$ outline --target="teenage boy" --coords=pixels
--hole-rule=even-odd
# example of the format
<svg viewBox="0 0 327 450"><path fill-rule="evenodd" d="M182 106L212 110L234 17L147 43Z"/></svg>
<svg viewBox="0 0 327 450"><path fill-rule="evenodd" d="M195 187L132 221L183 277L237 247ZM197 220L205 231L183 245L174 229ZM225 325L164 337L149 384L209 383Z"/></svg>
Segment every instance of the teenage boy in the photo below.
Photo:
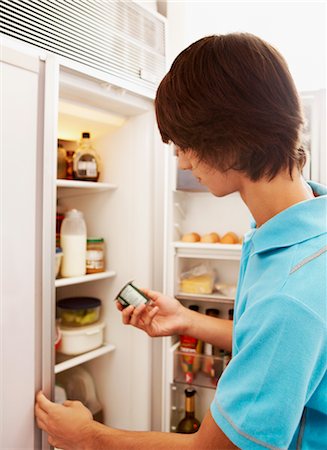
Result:
<svg viewBox="0 0 327 450"><path fill-rule="evenodd" d="M325 187L303 180L301 173L306 156L300 145L300 133L303 120L299 98L284 59L273 47L257 37L245 33L205 37L194 43L180 54L160 84L155 101L158 125L164 143L173 142L177 147L180 168L187 169L217 197L238 191L254 218L253 229L244 236L233 328L229 321L202 315L183 307L177 300L153 291L146 291L152 300L152 306L128 307L122 311L123 322L142 329L151 336L190 335L232 352L232 359L219 381L215 397L197 433L190 435L154 432L135 432L116 430L94 422L89 411L78 402L67 402L63 405L53 404L40 392L37 397L36 412L38 425L49 434L49 443L64 449L166 450L247 449L326 449L327 412L326 341L326 302L327 232L326 228L327 194Z"/></svg>

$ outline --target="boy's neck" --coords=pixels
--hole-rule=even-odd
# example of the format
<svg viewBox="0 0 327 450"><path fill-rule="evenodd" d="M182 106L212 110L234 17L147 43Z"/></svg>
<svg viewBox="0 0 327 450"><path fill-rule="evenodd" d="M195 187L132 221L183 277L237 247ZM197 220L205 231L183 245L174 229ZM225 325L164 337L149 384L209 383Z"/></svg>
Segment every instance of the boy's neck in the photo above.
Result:
<svg viewBox="0 0 327 450"><path fill-rule="evenodd" d="M245 179L240 190L241 197L248 207L258 227L262 225L277 214L297 203L314 198L313 192L301 176L298 171L294 171L291 179L288 172L278 174L273 180L269 181L265 179L255 182Z"/></svg>

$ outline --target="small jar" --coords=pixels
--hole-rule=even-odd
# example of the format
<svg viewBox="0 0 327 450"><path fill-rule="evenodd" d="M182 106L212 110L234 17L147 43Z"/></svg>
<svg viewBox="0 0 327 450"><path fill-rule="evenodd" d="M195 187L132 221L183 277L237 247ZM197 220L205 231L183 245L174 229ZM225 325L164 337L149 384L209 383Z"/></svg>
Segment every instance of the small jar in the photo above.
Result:
<svg viewBox="0 0 327 450"><path fill-rule="evenodd" d="M97 237L91 237L87 239L86 265L86 273L90 274L95 273L102 272L105 270L104 265L104 239Z"/></svg>

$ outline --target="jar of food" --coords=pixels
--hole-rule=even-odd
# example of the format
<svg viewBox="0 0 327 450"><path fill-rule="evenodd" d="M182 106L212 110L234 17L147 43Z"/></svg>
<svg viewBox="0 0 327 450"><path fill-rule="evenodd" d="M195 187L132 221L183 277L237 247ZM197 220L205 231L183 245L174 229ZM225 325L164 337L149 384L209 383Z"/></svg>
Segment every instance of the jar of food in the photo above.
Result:
<svg viewBox="0 0 327 450"><path fill-rule="evenodd" d="M58 316L61 321L61 326L66 327L78 327L90 325L98 321L100 314L101 300L93 297L71 297L57 301L57 308Z"/></svg>
<svg viewBox="0 0 327 450"><path fill-rule="evenodd" d="M91 237L87 239L86 265L86 273L90 274L93 273L102 272L105 270L104 263L104 239L100 237Z"/></svg>

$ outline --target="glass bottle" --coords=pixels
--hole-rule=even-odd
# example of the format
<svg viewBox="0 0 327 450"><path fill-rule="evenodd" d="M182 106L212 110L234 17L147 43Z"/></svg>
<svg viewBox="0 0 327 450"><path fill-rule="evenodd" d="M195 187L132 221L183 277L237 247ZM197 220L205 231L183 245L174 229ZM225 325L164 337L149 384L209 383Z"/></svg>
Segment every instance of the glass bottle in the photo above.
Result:
<svg viewBox="0 0 327 450"><path fill-rule="evenodd" d="M73 178L73 163L74 153L76 153L72 150L67 150L66 153L66 179L72 180Z"/></svg>
<svg viewBox="0 0 327 450"><path fill-rule="evenodd" d="M82 212L75 209L73 209L65 213L65 217L62 223L60 233L60 247L62 248L63 254L61 272L62 277L76 277L85 275L86 271L86 247L87 237L86 226Z"/></svg>
<svg viewBox="0 0 327 450"><path fill-rule="evenodd" d="M186 388L184 392L185 392L185 415L183 419L179 423L177 427L177 433L190 434L194 433L198 430L200 426L200 422L195 416L195 398L194 398L196 391L194 388Z"/></svg>
<svg viewBox="0 0 327 450"><path fill-rule="evenodd" d="M74 157L73 168L74 178L79 180L90 181L97 181L99 177L100 171L100 157L92 146L90 139L90 132L82 132L82 138L76 151Z"/></svg>
<svg viewBox="0 0 327 450"><path fill-rule="evenodd" d="M57 155L57 178L60 179L65 179L67 174L67 170L66 165L67 167L66 156L66 151L64 147L60 144L58 142Z"/></svg>

